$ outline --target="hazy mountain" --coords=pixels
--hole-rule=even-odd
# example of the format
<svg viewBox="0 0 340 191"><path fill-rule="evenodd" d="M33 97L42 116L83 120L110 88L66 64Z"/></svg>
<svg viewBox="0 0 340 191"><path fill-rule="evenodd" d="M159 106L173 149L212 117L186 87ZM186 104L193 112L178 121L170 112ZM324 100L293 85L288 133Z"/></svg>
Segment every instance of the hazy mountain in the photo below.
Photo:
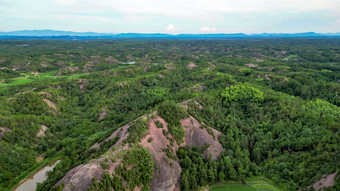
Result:
<svg viewBox="0 0 340 191"><path fill-rule="evenodd" d="M242 33L228 34L221 33L219 34L177 34L177 35L158 33L125 33L115 34L107 33L85 32L62 31L48 30L20 30L22 31L0 32L0 36L5 37L14 37L12 36L19 37L43 37L52 38L61 37L65 38L65 36L76 37L88 37L95 38L93 37L102 38L118 38L122 39L127 38L191 38L189 39L196 38L205 38L207 39L212 38L216 39L217 38L273 38L296 37L336 37L340 36L340 33L317 33L313 32L299 33L273 33L247 34Z"/></svg>

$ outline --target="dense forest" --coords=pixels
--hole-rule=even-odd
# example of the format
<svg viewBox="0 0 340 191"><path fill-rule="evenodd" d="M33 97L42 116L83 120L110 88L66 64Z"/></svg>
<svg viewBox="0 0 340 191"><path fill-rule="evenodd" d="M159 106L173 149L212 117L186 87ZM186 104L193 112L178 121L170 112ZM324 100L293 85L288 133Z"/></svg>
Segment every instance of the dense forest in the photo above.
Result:
<svg viewBox="0 0 340 191"><path fill-rule="evenodd" d="M167 154L164 160L176 169L176 162L180 164L181 172L176 188L183 190L198 190L205 186L233 181L243 183L252 177L266 177L281 190L313 190L312 185L323 177L336 172L334 184L324 190L340 190L340 50L340 39L336 38L288 38L268 39L254 38L247 39L191 40L142 39L126 40L21 40L9 39L0 41L0 190L10 190L34 170L56 159L62 159L48 175L48 179L37 186L37 190L67 190L65 183L59 183L70 170L80 165L98 161L104 172L101 177L94 177L87 190L132 190L137 187L143 190L153 190L153 179L159 170L154 155L145 145L157 143L151 135L143 142L149 131L149 125L154 120L157 127L171 144L163 151ZM224 148L216 158L204 154L211 144L203 147L186 145L186 128L181 124L190 116L203 125L199 127L205 130ZM121 142L116 130L130 124L125 138ZM159 121L157 117L166 120L167 128ZM117 143L121 144L124 149L118 148ZM113 164L117 166L112 174ZM215 136L215 131L220 132L219 136Z"/></svg>

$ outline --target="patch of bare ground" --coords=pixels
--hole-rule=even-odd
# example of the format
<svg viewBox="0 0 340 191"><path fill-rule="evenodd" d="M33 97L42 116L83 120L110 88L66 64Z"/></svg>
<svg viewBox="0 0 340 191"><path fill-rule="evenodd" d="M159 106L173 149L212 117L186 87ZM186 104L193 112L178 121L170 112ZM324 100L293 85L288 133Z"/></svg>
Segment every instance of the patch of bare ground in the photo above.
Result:
<svg viewBox="0 0 340 191"><path fill-rule="evenodd" d="M217 67L213 64L211 64L208 68L208 70L212 70L216 68Z"/></svg>
<svg viewBox="0 0 340 191"><path fill-rule="evenodd" d="M268 74L259 74L258 73L257 78L263 78L269 81L272 81L270 77L272 76Z"/></svg>
<svg viewBox="0 0 340 191"><path fill-rule="evenodd" d="M45 133L48 128L47 126L43 125L42 125L36 136L37 137L46 136L46 134Z"/></svg>
<svg viewBox="0 0 340 191"><path fill-rule="evenodd" d="M14 95L18 95L28 93L36 90L38 88L31 88L33 89L22 92L19 92Z"/></svg>
<svg viewBox="0 0 340 191"><path fill-rule="evenodd" d="M337 173L338 172L334 172L334 173L328 175L324 174L320 180L316 182L312 185L308 187L309 190L312 186L314 189L314 190L319 191L317 190L322 190L327 187L333 186L334 184L334 180Z"/></svg>
<svg viewBox="0 0 340 191"><path fill-rule="evenodd" d="M84 90L86 85L88 81L89 80L83 79L81 79L77 81L79 84L79 86L80 90Z"/></svg>
<svg viewBox="0 0 340 191"><path fill-rule="evenodd" d="M40 65L43 67L48 67L48 65L41 63Z"/></svg>
<svg viewBox="0 0 340 191"><path fill-rule="evenodd" d="M10 129L4 127L0 127L0 140L4 135L4 134L11 131Z"/></svg>
<svg viewBox="0 0 340 191"><path fill-rule="evenodd" d="M195 63L191 62L187 65L187 67L192 68L197 67L197 65Z"/></svg>
<svg viewBox="0 0 340 191"><path fill-rule="evenodd" d="M58 109L55 103L45 98L42 100L47 103L49 107L53 108L55 111L58 111Z"/></svg>
<svg viewBox="0 0 340 191"><path fill-rule="evenodd" d="M221 133L218 131L212 128L211 129L214 135L214 136L210 135L207 130L206 128L199 128L203 125L201 123L197 121L194 117L190 116L189 118L183 119L180 121L186 133L184 143L181 144L181 146L198 146L203 147L207 145L211 145L204 151L204 155L208 158L210 154L211 155L213 160L216 160L223 150L223 146L219 143L217 139ZM209 128L211 127L206 127Z"/></svg>
<svg viewBox="0 0 340 191"><path fill-rule="evenodd" d="M176 183L179 183L181 171L182 171L180 166L178 160L169 159L166 153L161 150L165 149L169 147L169 148L176 152L179 147L175 142L171 147L170 142L167 137L163 134L163 130L168 131L168 124L160 117L158 116L150 120L149 125L149 133L145 137L141 139L141 145L151 152L156 163L156 169L153 173L153 178L151 184L151 190L165 190L167 191L172 190L176 187ZM154 122L158 121L163 124L163 128L158 128ZM151 142L147 141L152 138ZM169 164L172 163L172 165Z"/></svg>
<svg viewBox="0 0 340 191"><path fill-rule="evenodd" d="M190 88L191 91L196 92L203 91L205 88L206 87L200 84L197 84Z"/></svg>
<svg viewBox="0 0 340 191"><path fill-rule="evenodd" d="M45 92L39 92L40 95L45 95L49 97L53 96L52 95L51 93Z"/></svg>
<svg viewBox="0 0 340 191"><path fill-rule="evenodd" d="M36 162L40 162L44 159L43 155L45 154L40 154L40 155L36 157Z"/></svg>
<svg viewBox="0 0 340 191"><path fill-rule="evenodd" d="M188 109L188 103L193 100L192 99L179 103L182 105L187 109ZM203 109L203 107L200 103L195 100L194 103L200 108L198 109Z"/></svg>
<svg viewBox="0 0 340 191"><path fill-rule="evenodd" d="M245 64L250 68L257 67L259 65L250 63L249 64Z"/></svg>
<svg viewBox="0 0 340 191"><path fill-rule="evenodd" d="M100 114L98 120L99 121L103 119L104 119L104 117L108 114L106 108L103 108L103 110Z"/></svg>
<svg viewBox="0 0 340 191"><path fill-rule="evenodd" d="M70 67L72 68L68 68L71 72L75 72L75 71L79 70L79 67Z"/></svg>
<svg viewBox="0 0 340 191"><path fill-rule="evenodd" d="M108 137L102 142L98 143L96 143L89 148L92 149L98 149L100 147L102 143L110 140L117 136L119 137L118 141L116 142L114 146L117 145L122 145L123 140L127 138L129 134L128 131L129 127L134 124L134 122L142 118L147 116L148 115L144 115L127 124L121 127L116 130ZM111 146L110 150L112 148Z"/></svg>

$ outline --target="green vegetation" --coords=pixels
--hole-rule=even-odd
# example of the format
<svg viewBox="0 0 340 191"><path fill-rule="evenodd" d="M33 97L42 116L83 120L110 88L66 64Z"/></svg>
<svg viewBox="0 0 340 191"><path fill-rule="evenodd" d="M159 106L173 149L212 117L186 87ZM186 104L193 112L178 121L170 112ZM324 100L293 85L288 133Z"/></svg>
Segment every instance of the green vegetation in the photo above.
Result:
<svg viewBox="0 0 340 191"><path fill-rule="evenodd" d="M156 120L155 123L158 129L159 128L163 128L163 124L158 120Z"/></svg>
<svg viewBox="0 0 340 191"><path fill-rule="evenodd" d="M210 191L255 191L258 189L255 189L246 185L227 185L223 186L217 186L210 189Z"/></svg>
<svg viewBox="0 0 340 191"><path fill-rule="evenodd" d="M211 191L226 190L230 190L235 191L233 190L248 191L256 191L254 190L263 191L279 191L281 190L269 182L268 184L268 179L261 177L254 177L252 178L248 178L246 182L246 183L241 184L243 183L232 182L225 184L218 184L209 189Z"/></svg>
<svg viewBox="0 0 340 191"><path fill-rule="evenodd" d="M142 190L150 190L149 186L150 187L155 164L149 151L144 148L135 148L127 150L123 157L123 165L119 165L116 170L116 175L114 175L112 179L109 174L103 174L102 180L98 181L94 178L91 186L89 190L97 191L102 190L111 190L112 188L115 190L128 190L126 189L133 190L136 186L142 188ZM125 181L127 184L124 188L124 183Z"/></svg>
<svg viewBox="0 0 340 191"><path fill-rule="evenodd" d="M158 113L164 120L168 122L168 127L170 132L174 137L177 143L180 144L184 141L183 140L185 133L181 124L180 125L180 120L188 116L183 107L183 106L178 105L175 101L171 100L172 101L166 101L159 105L158 108Z"/></svg>
<svg viewBox="0 0 340 191"><path fill-rule="evenodd" d="M37 187L38 191L62 189L54 186L70 169L98 158L114 150L109 150L118 140L118 136L105 141L114 131L140 117L128 130L128 138L123 141L130 146L116 174L104 173L100 180L94 180L90 189L95 190L105 189L126 190L139 186L146 190L150 188L152 173L155 168L151 153L139 145L140 139L148 133L148 117L141 117L156 111L168 124L169 131L161 130L170 141L170 145L183 143L185 134L180 121L191 115L204 124L201 128L205 128L212 136L212 127L222 133L216 138L225 149L216 160L202 154L202 148L180 147L176 154L170 146L164 150L168 158L179 159L182 170L180 187L184 190L194 190L214 184L225 184L233 181L244 185L229 185L229 187L244 189L291 190L305 189L325 175L337 172L335 183L329 190L339 190L339 167L340 81L340 39L288 39L283 40L274 39L192 40L109 40L72 41L56 40L0 40L0 190L9 190L25 177L47 161L60 157L61 161L48 175L48 179ZM188 101L187 110L181 105L182 101ZM45 157L41 163L36 160L39 155ZM157 128L164 128L160 122L155 121ZM132 65L122 64L137 61ZM43 125L48 128L41 132ZM194 62L195 67L187 67ZM98 149L91 147L97 143Z"/></svg>
<svg viewBox="0 0 340 191"><path fill-rule="evenodd" d="M290 59L294 58L298 58L299 56L295 54L291 54L293 55L290 55L282 59L282 60L287 61Z"/></svg>

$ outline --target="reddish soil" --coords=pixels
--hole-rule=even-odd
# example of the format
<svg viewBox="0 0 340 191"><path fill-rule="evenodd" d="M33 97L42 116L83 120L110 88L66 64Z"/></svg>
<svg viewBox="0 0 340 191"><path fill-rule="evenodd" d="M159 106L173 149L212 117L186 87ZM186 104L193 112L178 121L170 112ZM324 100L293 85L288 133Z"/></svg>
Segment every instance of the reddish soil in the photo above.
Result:
<svg viewBox="0 0 340 191"><path fill-rule="evenodd" d="M43 154L40 155L36 157L36 162L39 162L43 160L44 158L43 159Z"/></svg>
<svg viewBox="0 0 340 191"><path fill-rule="evenodd" d="M77 71L78 69L79 71L79 67L72 67L68 69L71 70L73 72Z"/></svg>
<svg viewBox="0 0 340 191"><path fill-rule="evenodd" d="M98 120L99 122L101 120L108 114L106 108L103 108L103 111L101 112L99 117Z"/></svg>
<svg viewBox="0 0 340 191"><path fill-rule="evenodd" d="M45 131L49 128L47 126L43 125L42 125L40 130L39 131L36 136L38 137L45 136L46 136L45 133Z"/></svg>
<svg viewBox="0 0 340 191"><path fill-rule="evenodd" d="M38 94L43 95L45 95L49 97L53 96L52 95L51 93L45 92L41 92Z"/></svg>
<svg viewBox="0 0 340 191"><path fill-rule="evenodd" d="M45 98L42 100L47 103L49 107L53 108L56 112L58 110L56 104L49 100Z"/></svg>
<svg viewBox="0 0 340 191"><path fill-rule="evenodd" d="M197 67L197 65L195 63L191 62L187 65L187 67L192 68Z"/></svg>

